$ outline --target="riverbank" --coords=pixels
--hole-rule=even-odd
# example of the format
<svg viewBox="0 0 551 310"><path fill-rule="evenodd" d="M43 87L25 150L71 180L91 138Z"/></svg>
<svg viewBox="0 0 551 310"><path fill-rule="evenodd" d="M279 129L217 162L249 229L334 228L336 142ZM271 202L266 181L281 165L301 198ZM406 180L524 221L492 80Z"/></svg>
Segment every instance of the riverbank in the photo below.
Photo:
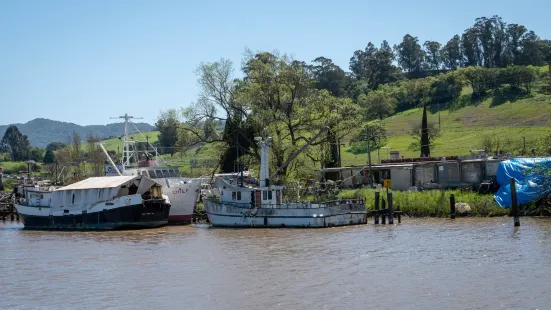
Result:
<svg viewBox="0 0 551 310"><path fill-rule="evenodd" d="M469 205L471 209L469 216L489 217L498 216L505 216L509 214L510 209L499 207L495 201L492 195L480 194L466 191L454 190L440 191L439 189L419 192L393 191L393 204L396 209L398 205L405 215L413 217L450 217L450 195L454 194L456 203L465 203ZM360 198L365 199L367 210L374 210L375 189L359 189L357 190L347 190L343 191L339 194L339 198ZM551 208L542 203L532 203L527 205L519 206L519 213L523 215L538 216L542 215L549 216ZM386 190L384 195L380 195L386 198Z"/></svg>

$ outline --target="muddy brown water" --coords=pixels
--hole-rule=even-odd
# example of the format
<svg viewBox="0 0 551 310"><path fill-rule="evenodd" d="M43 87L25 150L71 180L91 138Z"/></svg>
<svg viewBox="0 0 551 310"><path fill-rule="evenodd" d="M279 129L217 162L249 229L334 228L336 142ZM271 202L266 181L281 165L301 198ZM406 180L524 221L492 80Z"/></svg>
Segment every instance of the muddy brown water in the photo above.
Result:
<svg viewBox="0 0 551 310"><path fill-rule="evenodd" d="M401 225L373 225L320 229L216 229L207 225L187 226L172 226L151 230L104 232L51 232L23 230L20 223L0 222L0 309L374 309L549 309L551 302L551 218L521 218L521 228L514 229L511 217L498 218L424 219L405 219Z"/></svg>

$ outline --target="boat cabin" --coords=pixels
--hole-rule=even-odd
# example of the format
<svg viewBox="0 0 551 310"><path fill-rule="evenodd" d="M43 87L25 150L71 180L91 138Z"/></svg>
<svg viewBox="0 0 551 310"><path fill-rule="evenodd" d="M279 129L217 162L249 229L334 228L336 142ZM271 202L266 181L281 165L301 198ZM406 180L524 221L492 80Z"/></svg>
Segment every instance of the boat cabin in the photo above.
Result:
<svg viewBox="0 0 551 310"><path fill-rule="evenodd" d="M247 186L239 186L231 184L225 180L221 179L216 179L216 185L219 189L220 193L220 202L239 204L243 204L249 206L254 206L258 208L271 205L278 205L282 203L284 186L255 187Z"/></svg>

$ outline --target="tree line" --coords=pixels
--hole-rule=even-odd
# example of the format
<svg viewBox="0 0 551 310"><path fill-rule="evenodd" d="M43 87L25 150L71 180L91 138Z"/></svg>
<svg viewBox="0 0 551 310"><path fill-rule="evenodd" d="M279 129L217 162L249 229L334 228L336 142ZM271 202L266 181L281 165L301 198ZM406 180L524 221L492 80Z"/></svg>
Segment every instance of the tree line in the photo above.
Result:
<svg viewBox="0 0 551 310"><path fill-rule="evenodd" d="M537 67L551 61L551 41L542 39L522 25L505 23L499 16L477 18L472 26L443 44L435 41L420 43L418 38L406 33L401 43L392 46L385 40L378 48L370 41L364 50L355 51L350 60L348 73L327 57L318 57L309 63L293 59L287 55L262 51L247 52L240 68L243 78L235 78L234 64L227 59L201 64L196 70L200 91L197 102L180 113L174 109L162 113L157 124L162 146L172 150L193 149L205 144L220 145L220 158L219 169L224 172L234 172L238 161L250 166L259 159L255 136L272 136L272 168L277 170L280 178L298 174L312 163L317 166L330 167L339 165L341 138L352 135L364 150L368 139L372 148L382 147L386 140L386 130L380 120L397 112L418 107L424 108L423 122L411 129L413 140L412 147L429 156L430 140L438 137L437 129L426 121L426 107L436 104L464 105L493 91L510 90L519 95L530 95L534 83L541 79L549 79L548 73L539 71ZM295 154L306 145L310 146L301 155ZM466 86L471 89L473 93L463 93ZM325 133L310 140L325 128ZM360 152L358 146L351 151Z"/></svg>
<svg viewBox="0 0 551 310"><path fill-rule="evenodd" d="M51 177L57 176L59 183L70 182L74 179L71 176L75 175L80 178L85 178L88 176L98 176L102 175L105 160L104 155L97 147L95 143L100 141L100 139L90 135L84 142L75 131L67 138L67 143L57 142L50 143L46 148L32 147L27 136L22 134L15 125L11 125L7 129L0 143L0 154L5 161L25 161L32 160L36 163L31 166L32 170L36 172L41 171L45 172ZM11 174L17 174L20 170L27 171L27 165L23 164L12 171L4 170L4 173Z"/></svg>

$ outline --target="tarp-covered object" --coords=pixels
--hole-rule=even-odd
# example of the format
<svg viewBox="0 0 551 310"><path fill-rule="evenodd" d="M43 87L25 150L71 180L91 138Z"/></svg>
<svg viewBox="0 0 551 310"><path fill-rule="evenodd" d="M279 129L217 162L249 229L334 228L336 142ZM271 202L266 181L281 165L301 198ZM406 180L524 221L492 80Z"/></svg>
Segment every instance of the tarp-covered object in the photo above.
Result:
<svg viewBox="0 0 551 310"><path fill-rule="evenodd" d="M551 174L551 156L544 158L516 158L500 162L496 175L496 179L500 187L498 191L494 196L495 201L502 207L509 208L512 204L510 183L509 179L514 177L516 184L517 201L519 205L529 203L537 200L550 192L551 189L549 177Z"/></svg>

